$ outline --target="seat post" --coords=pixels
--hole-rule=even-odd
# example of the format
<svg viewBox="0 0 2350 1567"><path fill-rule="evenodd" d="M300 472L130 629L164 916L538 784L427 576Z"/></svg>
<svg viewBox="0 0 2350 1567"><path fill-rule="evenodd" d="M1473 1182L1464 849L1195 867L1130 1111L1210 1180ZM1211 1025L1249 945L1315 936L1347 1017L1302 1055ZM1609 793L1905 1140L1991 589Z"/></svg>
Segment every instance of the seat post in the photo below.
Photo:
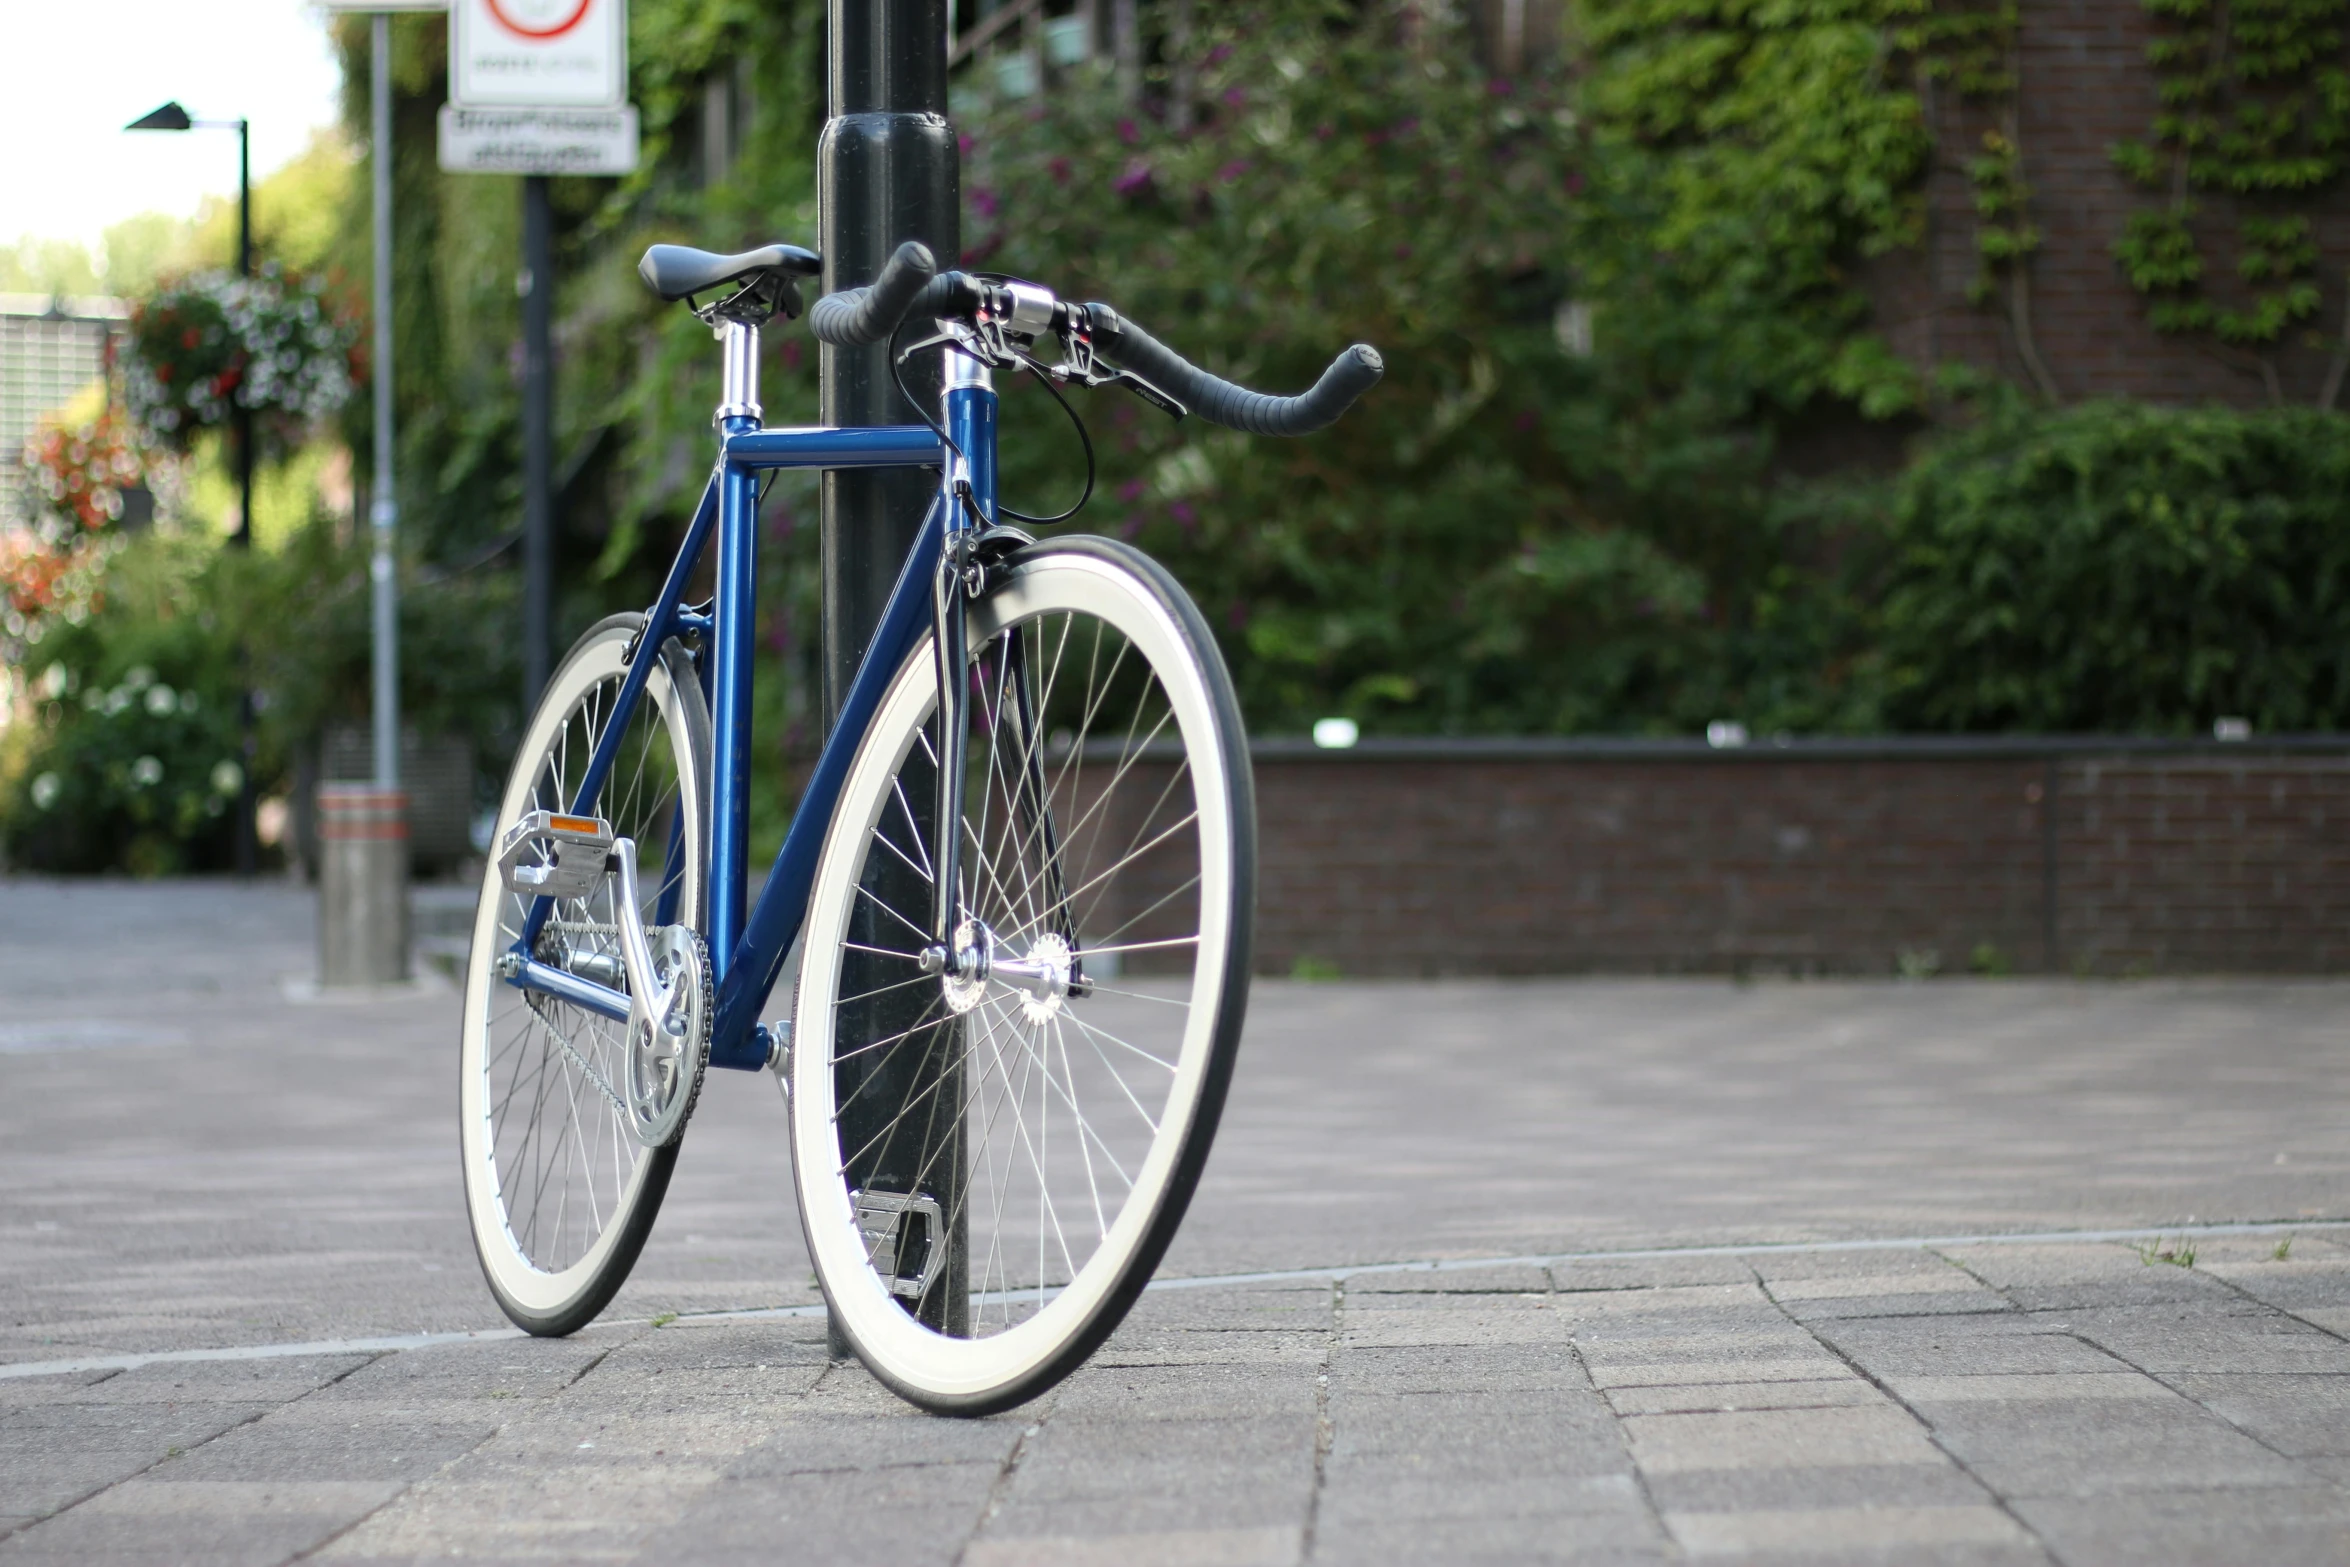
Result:
<svg viewBox="0 0 2350 1567"><path fill-rule="evenodd" d="M737 319L723 318L717 328L723 359L721 403L714 416L714 422L723 428L732 419L745 418L756 424L762 419L762 410L758 400L758 361L760 334L758 326Z"/></svg>

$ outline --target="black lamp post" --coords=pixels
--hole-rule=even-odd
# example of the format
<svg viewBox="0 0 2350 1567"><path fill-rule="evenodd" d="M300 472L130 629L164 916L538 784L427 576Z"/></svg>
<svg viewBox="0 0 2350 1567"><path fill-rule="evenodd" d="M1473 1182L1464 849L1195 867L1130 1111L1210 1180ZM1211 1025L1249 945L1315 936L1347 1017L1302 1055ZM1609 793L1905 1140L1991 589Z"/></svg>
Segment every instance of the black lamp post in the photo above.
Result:
<svg viewBox="0 0 2350 1567"><path fill-rule="evenodd" d="M193 119L182 105L172 100L127 125L127 131L185 131L193 129L236 129L239 141L239 219L237 265L239 276L249 278L252 273L251 194L249 163L249 120L240 117L234 120ZM241 547L250 545L254 461L251 410L238 406L236 424L239 460L240 514L233 542Z"/></svg>
<svg viewBox="0 0 2350 1567"><path fill-rule="evenodd" d="M235 128L239 138L239 214L237 266L240 277L252 277L251 196L248 119L220 120L195 119L174 99L129 124L126 131L179 131ZM235 867L239 875L250 876L256 869L255 805L251 774L255 752L253 699L249 683L240 694L241 765L244 776L237 804ZM240 402L234 406L240 501L239 521L230 541L238 548L251 547L255 456L252 411Z"/></svg>

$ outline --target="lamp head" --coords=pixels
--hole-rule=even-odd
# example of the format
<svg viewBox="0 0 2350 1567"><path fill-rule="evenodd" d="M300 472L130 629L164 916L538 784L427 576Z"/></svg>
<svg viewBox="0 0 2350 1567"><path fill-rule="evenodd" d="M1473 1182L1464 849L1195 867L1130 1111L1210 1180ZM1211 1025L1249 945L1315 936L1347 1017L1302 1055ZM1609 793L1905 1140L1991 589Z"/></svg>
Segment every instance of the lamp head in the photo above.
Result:
<svg viewBox="0 0 2350 1567"><path fill-rule="evenodd" d="M126 130L184 131L192 128L193 122L185 108L175 100L168 102L126 126Z"/></svg>

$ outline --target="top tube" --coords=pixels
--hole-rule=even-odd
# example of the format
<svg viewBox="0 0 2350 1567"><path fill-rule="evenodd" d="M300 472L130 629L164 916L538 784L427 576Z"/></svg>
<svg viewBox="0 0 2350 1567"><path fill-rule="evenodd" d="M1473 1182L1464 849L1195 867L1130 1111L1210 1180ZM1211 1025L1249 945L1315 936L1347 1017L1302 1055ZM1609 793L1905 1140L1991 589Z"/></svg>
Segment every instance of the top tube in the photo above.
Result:
<svg viewBox="0 0 2350 1567"><path fill-rule="evenodd" d="M764 428L725 437L722 460L730 467L748 469L799 468L843 469L906 466L943 467L948 452L936 433L922 426Z"/></svg>

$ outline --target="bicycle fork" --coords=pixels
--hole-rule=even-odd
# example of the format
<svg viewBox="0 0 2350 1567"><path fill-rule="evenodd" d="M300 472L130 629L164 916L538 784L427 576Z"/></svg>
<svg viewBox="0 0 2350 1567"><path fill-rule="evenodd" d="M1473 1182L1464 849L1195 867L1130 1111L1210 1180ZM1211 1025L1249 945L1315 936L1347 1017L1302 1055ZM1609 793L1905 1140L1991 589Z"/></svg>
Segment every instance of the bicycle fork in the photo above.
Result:
<svg viewBox="0 0 2350 1567"><path fill-rule="evenodd" d="M1060 938L1067 956L1060 964L1001 953L983 923L965 918L961 841L975 667L969 656L968 605L987 580L979 542L998 526L995 463L995 397L986 365L949 348L945 405L948 432L962 456L950 458L946 480L948 524L933 592L935 678L938 691L938 772L931 863L935 875L932 944L924 965L968 986L992 978L1032 994L1085 994L1077 936L1050 809L1037 698L1030 686L1024 642L1017 633L1004 639L993 705L982 695L978 705L992 731L1014 721L1021 763L1007 784L1007 805L1025 819L1023 837L1040 866L1036 884L1045 910L1042 929ZM1011 713L994 710L1009 701Z"/></svg>

